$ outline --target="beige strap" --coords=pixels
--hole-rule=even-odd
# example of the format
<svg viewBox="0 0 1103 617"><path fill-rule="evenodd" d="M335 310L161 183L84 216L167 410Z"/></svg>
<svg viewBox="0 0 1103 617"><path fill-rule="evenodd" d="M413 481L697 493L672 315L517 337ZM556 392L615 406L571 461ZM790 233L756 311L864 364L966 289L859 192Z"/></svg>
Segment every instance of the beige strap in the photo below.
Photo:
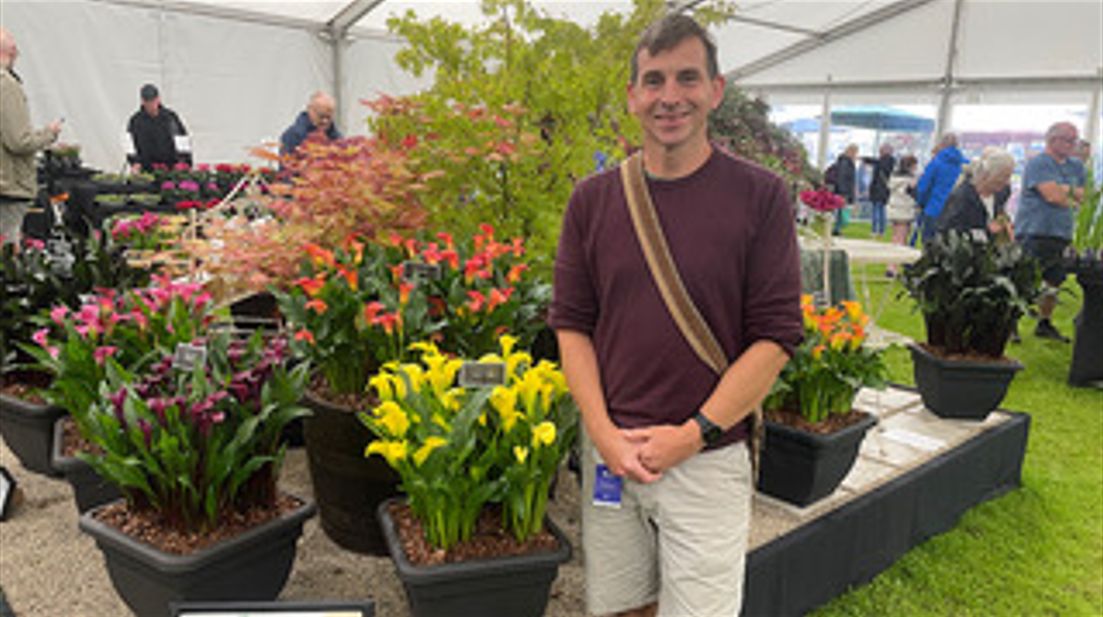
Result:
<svg viewBox="0 0 1103 617"><path fill-rule="evenodd" d="M723 375L729 364L721 346L689 295L674 262L664 235L644 178L642 152L637 152L621 163L620 170L628 207L637 236L653 279L668 310L682 334L699 358L719 376ZM756 480L760 452L764 442L764 419L761 407L755 407L752 412L752 424L750 434L751 461Z"/></svg>

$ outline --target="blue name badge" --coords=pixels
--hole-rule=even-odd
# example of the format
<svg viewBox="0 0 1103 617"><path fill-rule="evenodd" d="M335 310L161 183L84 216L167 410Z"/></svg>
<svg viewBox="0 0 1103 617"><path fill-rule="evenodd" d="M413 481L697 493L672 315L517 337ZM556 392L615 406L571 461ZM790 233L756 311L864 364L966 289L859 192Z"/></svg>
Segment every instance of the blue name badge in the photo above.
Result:
<svg viewBox="0 0 1103 617"><path fill-rule="evenodd" d="M620 508L623 483L623 479L613 474L605 464L600 463L596 465L593 495L593 505L605 507Z"/></svg>

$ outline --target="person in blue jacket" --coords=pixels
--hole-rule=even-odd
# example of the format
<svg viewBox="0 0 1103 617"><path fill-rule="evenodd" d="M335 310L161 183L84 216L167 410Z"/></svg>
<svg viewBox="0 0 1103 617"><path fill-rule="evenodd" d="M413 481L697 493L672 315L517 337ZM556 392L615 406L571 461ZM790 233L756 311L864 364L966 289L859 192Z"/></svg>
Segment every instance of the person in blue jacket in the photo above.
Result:
<svg viewBox="0 0 1103 617"><path fill-rule="evenodd" d="M320 132L329 140L337 140L342 136L334 125L335 101L331 96L320 91L313 94L305 110L300 112L293 124L285 130L281 137L281 143L280 154L292 154L308 136L316 132Z"/></svg>
<svg viewBox="0 0 1103 617"><path fill-rule="evenodd" d="M968 161L958 148L956 134L948 133L942 137L936 150L936 154L925 169L917 184L917 202L923 209L919 223L920 234L925 244L938 231L936 222L942 212L944 206L955 185L963 167Z"/></svg>

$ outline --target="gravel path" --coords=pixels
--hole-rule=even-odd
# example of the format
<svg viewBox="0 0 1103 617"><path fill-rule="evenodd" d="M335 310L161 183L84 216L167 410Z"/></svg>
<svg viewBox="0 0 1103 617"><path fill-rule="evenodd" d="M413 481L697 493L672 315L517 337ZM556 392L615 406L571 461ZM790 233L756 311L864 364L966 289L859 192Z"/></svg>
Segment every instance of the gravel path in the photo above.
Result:
<svg viewBox="0 0 1103 617"><path fill-rule="evenodd" d="M0 587L17 617L122 617L131 614L116 594L92 539L77 529L77 512L69 485L64 481L26 472L5 444L0 441L0 464L8 468L22 488L25 499L8 520L0 523ZM366 557L339 548L322 531L316 517L306 523L293 569L281 599L374 599L378 617L407 617L409 613L402 590L389 558ZM550 515L567 534L574 548L572 560L560 567L546 615L550 617L583 616L583 577L579 553L578 489L573 476L565 473L557 485L557 495L549 507ZM291 493L310 496L311 490L304 449L289 450L280 484Z"/></svg>

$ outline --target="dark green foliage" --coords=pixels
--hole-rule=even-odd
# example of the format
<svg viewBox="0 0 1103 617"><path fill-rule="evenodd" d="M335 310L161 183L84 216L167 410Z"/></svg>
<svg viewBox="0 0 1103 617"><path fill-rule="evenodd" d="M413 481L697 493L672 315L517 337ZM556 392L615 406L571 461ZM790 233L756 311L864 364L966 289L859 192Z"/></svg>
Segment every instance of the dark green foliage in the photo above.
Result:
<svg viewBox="0 0 1103 617"><path fill-rule="evenodd" d="M989 241L986 236L950 231L938 236L925 246L922 257L915 263L905 267L902 280L907 291L915 300L926 321L929 344L949 354L976 354L996 358L1001 357L1007 341L1016 322L1027 310L1037 293L1039 276L1035 261L1024 255L1019 245Z"/></svg>
<svg viewBox="0 0 1103 617"><path fill-rule="evenodd" d="M769 105L761 99L752 98L733 84L726 87L721 105L709 116L709 128L710 138L736 154L765 166L785 178L789 185L818 185L822 175L808 161L806 152L802 144L788 132L769 121Z"/></svg>

